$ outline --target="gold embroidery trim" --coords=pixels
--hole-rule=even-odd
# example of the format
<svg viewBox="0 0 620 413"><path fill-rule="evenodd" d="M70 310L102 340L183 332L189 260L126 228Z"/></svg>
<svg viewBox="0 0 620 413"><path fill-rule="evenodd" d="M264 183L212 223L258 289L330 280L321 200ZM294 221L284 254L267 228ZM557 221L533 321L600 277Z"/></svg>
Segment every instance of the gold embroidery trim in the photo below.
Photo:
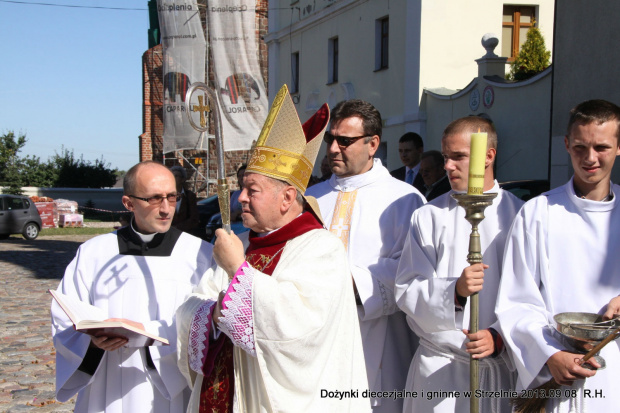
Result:
<svg viewBox="0 0 620 413"><path fill-rule="evenodd" d="M288 181L302 193L305 193L306 188L312 172L312 165L304 156L280 149L268 147L257 147L253 153L248 165L248 171L261 173L282 180Z"/></svg>

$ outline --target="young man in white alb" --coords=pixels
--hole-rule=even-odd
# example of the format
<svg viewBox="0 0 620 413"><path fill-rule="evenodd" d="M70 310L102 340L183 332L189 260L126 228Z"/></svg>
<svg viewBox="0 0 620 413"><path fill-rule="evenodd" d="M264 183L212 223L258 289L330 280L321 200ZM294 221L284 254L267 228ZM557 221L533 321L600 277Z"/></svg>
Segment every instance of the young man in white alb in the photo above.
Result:
<svg viewBox="0 0 620 413"><path fill-rule="evenodd" d="M518 372L518 390L535 388L553 379L562 388L547 400L546 412L594 412L613 411L620 403L620 394L614 385L620 378L620 350L618 341L611 342L600 353L606 361L606 369L592 370L588 366L596 368L601 366L592 359L582 366L580 360L583 356L566 345L554 330L554 315L565 312L579 312L598 313L609 319L620 312L620 230L619 186L611 184L610 178L613 165L620 152L619 140L620 107L602 100L593 100L580 103L571 112L565 143L575 172L569 182L527 202L517 216L509 234L504 261L504 271L498 297L497 313L500 326Z"/></svg>
<svg viewBox="0 0 620 413"><path fill-rule="evenodd" d="M523 202L510 193L499 188L493 173L497 144L497 134L492 124L486 119L472 116L455 120L446 127L442 140L442 151L452 191L440 196L414 212L410 229L398 269L395 292L398 306L406 313L409 326L420 338L420 344L411 364L407 380L407 390L418 392L418 397L405 399L404 412L470 412L470 399L463 394L469 390L470 354L480 360L480 389L486 391L511 390L514 385L513 376L505 361L505 354L494 311L501 270L501 263L507 231ZM479 227L483 263L469 265L467 261L471 224L465 220L465 211L450 194L457 192L466 192L468 185L471 134L480 131L488 134L483 188L484 192L494 192L498 195L484 212L485 216ZM469 334L468 330L470 312L470 295L479 292L479 332ZM510 410L508 398L481 398L481 411L505 412ZM453 392L443 396L429 397L435 391Z"/></svg>

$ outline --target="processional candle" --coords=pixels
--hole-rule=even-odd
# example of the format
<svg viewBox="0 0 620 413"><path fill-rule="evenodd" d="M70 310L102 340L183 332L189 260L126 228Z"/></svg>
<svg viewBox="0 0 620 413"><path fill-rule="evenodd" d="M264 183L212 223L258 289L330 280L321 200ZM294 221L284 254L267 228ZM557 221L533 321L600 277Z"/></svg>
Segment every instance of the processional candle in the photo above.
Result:
<svg viewBox="0 0 620 413"><path fill-rule="evenodd" d="M470 151L470 158L468 180L468 188L467 195L478 195L483 194L485 164L487 148L487 133L478 131L478 133L473 133L471 136Z"/></svg>

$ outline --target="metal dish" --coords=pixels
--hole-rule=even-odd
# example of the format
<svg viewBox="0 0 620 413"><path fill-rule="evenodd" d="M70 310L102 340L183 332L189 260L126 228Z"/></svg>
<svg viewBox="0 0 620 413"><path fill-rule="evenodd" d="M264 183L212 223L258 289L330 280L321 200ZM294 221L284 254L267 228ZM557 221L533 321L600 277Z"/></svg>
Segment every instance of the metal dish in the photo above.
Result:
<svg viewBox="0 0 620 413"><path fill-rule="evenodd" d="M601 315L591 313L568 312L555 315L556 329L568 342L571 345L580 351L586 352L590 350L608 336L616 328L620 326L620 320L615 319L607 321L603 321Z"/></svg>

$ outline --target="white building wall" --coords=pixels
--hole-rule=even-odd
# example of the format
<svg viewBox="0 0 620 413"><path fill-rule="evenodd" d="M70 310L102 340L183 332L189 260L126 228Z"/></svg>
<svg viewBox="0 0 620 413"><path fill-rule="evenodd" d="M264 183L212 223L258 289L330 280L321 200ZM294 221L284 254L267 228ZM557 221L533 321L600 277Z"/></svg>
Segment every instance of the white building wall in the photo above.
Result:
<svg viewBox="0 0 620 413"><path fill-rule="evenodd" d="M500 182L505 181L531 179L547 179L549 160L549 135L551 96L551 67L527 81L512 83L495 82L483 77L476 78L465 88L456 94L443 96L427 91L422 101L423 107L428 112L427 127L427 148L441 150L441 137L446 126L453 120L473 114L485 114L491 118L497 130L498 136L498 146L496 162L496 177ZM494 97L492 104L487 107L482 100L474 111L470 105L470 97L476 90L482 97L486 88L491 88Z"/></svg>
<svg viewBox="0 0 620 413"><path fill-rule="evenodd" d="M476 59L482 55L480 41L483 34L493 32L501 36L502 4L540 4L537 11L539 25L550 49L553 30L553 0L522 1L474 0L464 2L459 0L274 0L269 3L269 34L265 39L269 47L269 97L273 97L282 84L291 82L291 53L300 52L300 92L294 96L301 120L305 120L325 101L332 106L343 99L358 98L369 101L379 109L384 120L383 142L387 143L387 165L390 170L401 166L397 151L399 136L408 131L418 132L427 140L424 113L420 114L419 105L424 87L463 88L477 73ZM375 72L375 21L389 15L389 69ZM328 84L328 40L336 36L339 40L339 78L337 83ZM322 147L319 160L325 151Z"/></svg>
<svg viewBox="0 0 620 413"><path fill-rule="evenodd" d="M547 49L552 51L554 11L554 1L546 0L531 1L523 0L510 1L484 0L456 1L452 0L423 0L421 28L422 35L421 50L421 65L420 84L427 88L443 87L457 90L468 84L479 73L475 59L481 56L480 40L485 33L494 33L500 41L495 53L500 54L502 41L502 21L503 5L536 5L536 19L545 41Z"/></svg>
<svg viewBox="0 0 620 413"><path fill-rule="evenodd" d="M553 152L551 171L551 186L557 186L563 184L572 176L573 172L569 157L565 149L564 138L571 108L584 101L592 99L604 99L620 106L620 90L618 83L620 60L620 52L617 46L620 41L620 32L617 28L620 11L620 2L603 0L558 0L557 31L562 34L555 39L554 58L556 62L555 67L553 90L552 125ZM612 181L620 184L620 159L617 159L612 174Z"/></svg>

